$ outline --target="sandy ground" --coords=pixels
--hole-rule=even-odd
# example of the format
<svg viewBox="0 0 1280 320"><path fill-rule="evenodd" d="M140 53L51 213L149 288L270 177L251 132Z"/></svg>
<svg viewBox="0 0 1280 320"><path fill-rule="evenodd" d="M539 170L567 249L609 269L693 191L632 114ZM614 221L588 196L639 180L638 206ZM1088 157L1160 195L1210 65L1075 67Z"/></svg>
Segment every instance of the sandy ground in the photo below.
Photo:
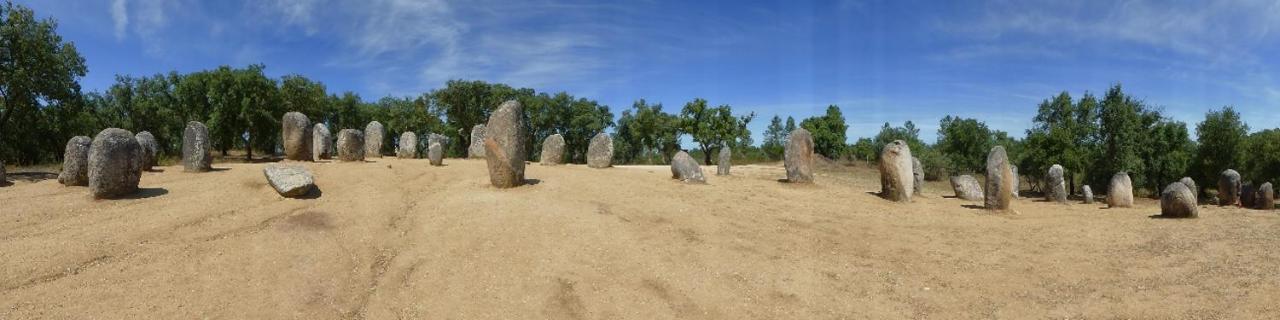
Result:
<svg viewBox="0 0 1280 320"><path fill-rule="evenodd" d="M282 199L265 183L260 164L219 164L217 173L190 174L172 166L143 175L141 193L133 199L94 202L83 187L63 187L54 180L20 182L0 189L0 318L228 318L613 319L1160 318L1280 318L1280 213L1202 206L1200 220L1154 219L1159 203L1143 199L1137 208L1109 210L1097 205L1058 205L1024 198L1015 203L1017 214L994 214L955 198L943 183L931 183L925 195L908 204L889 203L870 194L879 187L870 169L838 169L819 173L816 186L777 183L784 173L778 166L739 166L730 177L709 176L709 185L686 185L671 181L667 167L623 167L600 170L579 166L527 166L532 185L506 191L489 187L483 161L448 159L445 167L429 167L427 161L384 158L365 163L309 163L321 192L312 199Z"/></svg>

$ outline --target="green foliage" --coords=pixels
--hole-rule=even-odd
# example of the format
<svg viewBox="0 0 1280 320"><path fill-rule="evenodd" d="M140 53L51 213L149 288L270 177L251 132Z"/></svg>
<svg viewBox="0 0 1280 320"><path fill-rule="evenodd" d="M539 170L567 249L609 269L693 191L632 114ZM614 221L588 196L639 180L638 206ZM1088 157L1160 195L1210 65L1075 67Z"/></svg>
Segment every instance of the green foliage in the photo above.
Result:
<svg viewBox="0 0 1280 320"><path fill-rule="evenodd" d="M1149 134L1144 135L1146 141L1141 148L1146 163L1143 175L1147 182L1147 189L1153 191L1162 190L1164 185L1178 180L1188 172L1194 152L1195 145L1191 140L1185 123L1165 120L1160 120L1148 129Z"/></svg>
<svg viewBox="0 0 1280 320"><path fill-rule="evenodd" d="M1267 129L1249 135L1243 144L1242 150L1246 150L1241 155L1243 159L1241 174L1249 177L1259 185L1264 182L1270 182L1274 185L1280 186L1280 129Z"/></svg>
<svg viewBox="0 0 1280 320"><path fill-rule="evenodd" d="M939 180L949 174L947 161L944 155L919 139L919 129L910 121L906 121L902 127L892 127L889 123L885 123L874 139L870 141L870 150L866 150L863 140L859 140L855 147L860 157L865 156L879 161L879 156L885 145L896 140L902 140L906 142L911 151L913 157L919 158L925 169L926 180ZM866 155L867 151L873 155Z"/></svg>
<svg viewBox="0 0 1280 320"><path fill-rule="evenodd" d="M809 131L813 137L815 152L831 159L837 159L843 155L846 141L846 132L848 127L840 110L836 105L829 105L824 116L807 118L801 122L800 126Z"/></svg>
<svg viewBox="0 0 1280 320"><path fill-rule="evenodd" d="M328 123L333 120L326 117L331 113L329 100L325 85L311 80L301 75L287 75L282 77L279 90L281 102L285 112L297 111L305 115L312 121L316 123Z"/></svg>
<svg viewBox="0 0 1280 320"><path fill-rule="evenodd" d="M1056 96L1040 103L1037 114L1033 120L1033 127L1027 131L1025 156L1019 164L1019 173L1030 177L1036 182L1054 164L1061 164L1065 169L1070 193L1075 191L1076 177L1088 176L1097 153L1098 113L1098 103L1095 97L1087 93L1077 102L1066 92L1062 92Z"/></svg>
<svg viewBox="0 0 1280 320"><path fill-rule="evenodd" d="M690 135L693 141L699 145L703 152L704 164L711 165L711 154L721 146L728 145L732 147L738 143L742 136L749 136L750 132L746 127L748 123L754 119L754 113L739 117L733 115L731 107L727 105L723 105L716 107L708 107L706 100L698 98L685 105L680 114L680 124L681 132Z"/></svg>
<svg viewBox="0 0 1280 320"><path fill-rule="evenodd" d="M958 117L946 116L940 122L940 127L938 131L938 140L934 146L943 156L946 161L942 164L953 173L980 173L984 171L987 154L995 142L991 131L986 124L975 119L963 119Z"/></svg>
<svg viewBox="0 0 1280 320"><path fill-rule="evenodd" d="M785 138L787 134L784 130L781 118L775 115L771 120L764 133L764 140L760 148L767 158L774 161L782 159L785 148Z"/></svg>
<svg viewBox="0 0 1280 320"><path fill-rule="evenodd" d="M617 131L614 137L615 147L615 158L624 163L636 162L653 164L658 163L668 163L673 155L680 150L679 129L681 120L675 115L664 112L662 104L648 104L643 98L633 104L632 109L623 111L622 115L618 121Z"/></svg>
<svg viewBox="0 0 1280 320"><path fill-rule="evenodd" d="M1146 137L1144 135L1147 131L1146 123L1150 122L1147 108L1142 102L1127 95L1123 92L1120 85L1116 85L1108 90L1101 103L1098 122L1100 149L1101 155L1095 158L1093 168L1097 169L1088 175L1090 183L1097 186L1106 186L1113 174L1122 171L1129 172L1135 186L1144 186L1148 184L1140 148Z"/></svg>
<svg viewBox="0 0 1280 320"><path fill-rule="evenodd" d="M554 95L542 94L532 95L524 97L525 112L529 119L533 135L528 155L540 156L542 142L550 135L560 133L566 141L565 150L568 161L576 163L585 163L590 139L595 135L614 125L613 116L608 106L602 105L595 101L583 98L577 98L565 92L561 92Z"/></svg>
<svg viewBox="0 0 1280 320"><path fill-rule="evenodd" d="M1205 115L1205 119L1196 126L1198 147L1193 167L1196 181L1216 181L1220 173L1227 169L1234 169L1241 170L1242 151L1249 128L1240 118L1240 114L1228 105L1220 110L1210 111Z"/></svg>
<svg viewBox="0 0 1280 320"><path fill-rule="evenodd" d="M528 107L530 97L534 96L534 91L530 89L515 89L503 84L491 84L481 81L450 80L446 83L446 87L431 92L432 104L438 106L443 110L446 117L447 134L456 143L451 143L448 148L448 154L455 156L465 154L470 142L470 131L474 125L487 122L489 114L502 103L508 100L517 99Z"/></svg>
<svg viewBox="0 0 1280 320"><path fill-rule="evenodd" d="M870 138L861 138L848 148L848 152L850 156L856 159L870 162L878 159L878 150L876 149L875 142Z"/></svg>
<svg viewBox="0 0 1280 320"><path fill-rule="evenodd" d="M80 116L85 112L78 81L87 71L84 61L73 43L65 41L56 33L57 23L51 19L37 19L34 12L26 7L6 1L0 5L0 65L0 159L10 163L28 164L56 159L61 154L42 152L49 149L61 150L70 135L89 134L93 127L93 119Z"/></svg>

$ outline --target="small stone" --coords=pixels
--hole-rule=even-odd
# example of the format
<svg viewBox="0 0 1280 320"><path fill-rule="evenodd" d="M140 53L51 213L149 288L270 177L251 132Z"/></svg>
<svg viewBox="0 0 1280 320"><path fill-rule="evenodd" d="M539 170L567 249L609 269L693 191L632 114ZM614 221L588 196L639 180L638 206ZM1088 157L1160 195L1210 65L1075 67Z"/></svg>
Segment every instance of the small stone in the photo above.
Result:
<svg viewBox="0 0 1280 320"><path fill-rule="evenodd" d="M435 166L443 166L443 146L438 141L430 143L428 147L428 157L430 165Z"/></svg>
<svg viewBox="0 0 1280 320"><path fill-rule="evenodd" d="M364 136L364 154L366 158L382 158L382 148L385 135L385 130L382 124L377 121L373 121L368 124L363 132Z"/></svg>
<svg viewBox="0 0 1280 320"><path fill-rule="evenodd" d="M362 161L365 159L364 136L360 130L350 129L342 129L338 134L336 148L337 146L337 158L341 161Z"/></svg>
<svg viewBox="0 0 1280 320"><path fill-rule="evenodd" d="M1109 184L1107 198L1107 203L1109 208L1128 208L1133 206L1133 192L1132 181L1127 172L1120 172L1113 175Z"/></svg>
<svg viewBox="0 0 1280 320"><path fill-rule="evenodd" d="M315 123L312 135L313 139L312 145L313 149L312 154L314 160L331 159L333 154L333 138L327 126L322 123Z"/></svg>
<svg viewBox="0 0 1280 320"><path fill-rule="evenodd" d="M474 159L485 158L485 149L483 140L484 140L486 124L478 124L472 127L470 134L470 144L468 150L468 157Z"/></svg>
<svg viewBox="0 0 1280 320"><path fill-rule="evenodd" d="M498 107L490 116L484 130L484 135L485 156L491 184L498 188L511 188L520 186L524 184L525 172L526 147L529 136L528 126L525 120L522 104L515 100L508 100Z"/></svg>
<svg viewBox="0 0 1280 320"><path fill-rule="evenodd" d="M417 135L411 131L406 131L401 134L398 142L398 146L396 152L398 158L407 159L415 159L418 155L418 148Z"/></svg>
<svg viewBox="0 0 1280 320"><path fill-rule="evenodd" d="M285 159L299 161L312 161L313 157L312 153L313 149L313 129L308 118L303 114L299 112L288 112L283 117L281 123L282 129L281 133L282 137L283 150L285 154Z"/></svg>
<svg viewBox="0 0 1280 320"><path fill-rule="evenodd" d="M211 141L209 137L208 128L202 123L195 121L189 121L184 129L183 142L183 163L185 172L206 172L212 170Z"/></svg>
<svg viewBox="0 0 1280 320"><path fill-rule="evenodd" d="M65 149L62 170L58 178L59 182L66 186L88 186L88 158L91 145L92 139L86 136L77 136L70 139L67 143Z"/></svg>
<svg viewBox="0 0 1280 320"><path fill-rule="evenodd" d="M1194 197L1189 189L1186 185L1179 182L1174 182L1167 186L1162 193L1161 198L1161 215L1170 218L1193 218L1197 217L1197 208Z"/></svg>
<svg viewBox="0 0 1280 320"><path fill-rule="evenodd" d="M1218 190L1219 206L1226 206L1235 205L1239 203L1242 185L1240 173L1232 169L1226 169L1220 175L1218 185Z"/></svg>
<svg viewBox="0 0 1280 320"><path fill-rule="evenodd" d="M1067 194L1064 176L1064 168L1060 165L1054 164L1049 169L1045 179L1047 188L1046 193L1046 200L1061 203L1067 203Z"/></svg>
<svg viewBox="0 0 1280 320"><path fill-rule="evenodd" d="M282 196L294 198L303 196L307 194L315 187L313 176L305 167L298 165L269 164L264 169L264 174L270 185Z"/></svg>
<svg viewBox="0 0 1280 320"><path fill-rule="evenodd" d="M797 128L790 133L788 141L784 148L784 165L788 182L793 183L814 183L813 169L814 154L814 143L811 135L805 128Z"/></svg>
<svg viewBox="0 0 1280 320"><path fill-rule="evenodd" d="M949 180L957 198L970 201L980 201L984 199L982 187L974 177L970 175L952 176Z"/></svg>
<svg viewBox="0 0 1280 320"><path fill-rule="evenodd" d="M560 134L552 134L545 139L542 145L540 163L543 165L559 165L564 163L564 154L565 142L563 138Z"/></svg>
<svg viewBox="0 0 1280 320"><path fill-rule="evenodd" d="M924 182L924 169L922 164L918 157L913 157L912 160L913 186L913 194L917 195L921 195L923 190Z"/></svg>
<svg viewBox="0 0 1280 320"><path fill-rule="evenodd" d="M611 167L613 155L613 144L612 139L608 134L601 132L594 136L590 141L587 154L587 163L589 168L606 168Z"/></svg>
<svg viewBox="0 0 1280 320"><path fill-rule="evenodd" d="M717 168L717 175L730 175L732 153L729 146L726 145L721 147L718 155Z"/></svg>
<svg viewBox="0 0 1280 320"><path fill-rule="evenodd" d="M94 138L91 144L88 159L88 181L90 192L95 199L115 198L131 194L137 191L141 173L141 165L142 149L132 133L126 130L115 128L110 128L102 131Z"/></svg>
<svg viewBox="0 0 1280 320"><path fill-rule="evenodd" d="M987 209L994 210L1009 210L1012 202L1012 193L1011 189L1015 180L1009 163L1007 154L1003 146L994 146L988 154L986 165L986 187L984 191L985 198L984 205Z"/></svg>
<svg viewBox="0 0 1280 320"><path fill-rule="evenodd" d="M1013 185L1011 189L1012 198L1016 199L1020 198L1020 178L1018 166L1010 164L1011 170L1013 177Z"/></svg>
<svg viewBox="0 0 1280 320"><path fill-rule="evenodd" d="M1089 185L1083 185L1082 188L1083 203L1087 204L1091 204L1094 203L1094 195Z"/></svg>
<svg viewBox="0 0 1280 320"><path fill-rule="evenodd" d="M706 179L700 167L694 159L683 150L673 156L671 164L672 178L688 183L705 183Z"/></svg>
<svg viewBox="0 0 1280 320"><path fill-rule="evenodd" d="M909 202L914 191L914 180L911 150L905 141L895 140L885 145L880 153L879 170L882 190L880 196L890 201Z"/></svg>
<svg viewBox="0 0 1280 320"><path fill-rule="evenodd" d="M158 152L159 146L154 136L149 132L143 131L135 134L135 138L142 149L141 166L142 170L147 171L151 170L158 163Z"/></svg>

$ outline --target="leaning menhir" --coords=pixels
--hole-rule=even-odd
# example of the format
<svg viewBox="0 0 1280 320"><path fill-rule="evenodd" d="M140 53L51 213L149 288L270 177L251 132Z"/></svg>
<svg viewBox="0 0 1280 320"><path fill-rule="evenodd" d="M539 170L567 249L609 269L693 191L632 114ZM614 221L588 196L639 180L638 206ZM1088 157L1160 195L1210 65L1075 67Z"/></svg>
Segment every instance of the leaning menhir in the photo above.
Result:
<svg viewBox="0 0 1280 320"><path fill-rule="evenodd" d="M587 163L589 168L606 168L611 167L613 154L613 145L612 138L604 132L600 132L591 139L588 148L587 155Z"/></svg>
<svg viewBox="0 0 1280 320"><path fill-rule="evenodd" d="M956 196L961 199L971 201L977 201L984 200L984 197L982 187L974 177L970 175L962 175L958 176L954 176L949 179Z"/></svg>
<svg viewBox="0 0 1280 320"><path fill-rule="evenodd" d="M1197 217L1197 207L1195 203L1195 198L1192 193L1186 185L1179 182L1175 182L1168 185L1163 191L1161 195L1161 216L1171 218L1193 218Z"/></svg>
<svg viewBox="0 0 1280 320"><path fill-rule="evenodd" d="M185 172L206 172L212 170L211 143L207 127L201 123L196 121L191 121L186 124L183 136L183 164Z"/></svg>
<svg viewBox="0 0 1280 320"><path fill-rule="evenodd" d="M297 112L288 112L283 117L281 123L282 142L285 159L299 161L313 161L312 153L313 149L312 145L313 141L313 129L308 118L304 114Z"/></svg>
<svg viewBox="0 0 1280 320"><path fill-rule="evenodd" d="M353 129L342 129L338 134L336 146L337 150L337 159L341 161L363 161L365 158L365 150L364 145L365 137L361 131Z"/></svg>
<svg viewBox="0 0 1280 320"><path fill-rule="evenodd" d="M417 158L418 152L418 148L417 135L411 131L406 131L401 134L398 143L396 154L398 158L409 159Z"/></svg>
<svg viewBox="0 0 1280 320"><path fill-rule="evenodd" d="M895 140L885 145L880 154L879 168L881 187L880 196L891 201L910 202L914 189L913 185L914 181L911 150L903 140Z"/></svg>
<svg viewBox="0 0 1280 320"><path fill-rule="evenodd" d="M363 132L364 136L364 153L366 158L381 158L382 156L381 152L385 134L385 130L382 124L377 121L371 121L366 127Z"/></svg>
<svg viewBox="0 0 1280 320"><path fill-rule="evenodd" d="M1046 200L1061 203L1067 203L1067 194L1064 176L1064 170L1062 166L1054 163L1049 169L1046 175Z"/></svg>
<svg viewBox="0 0 1280 320"><path fill-rule="evenodd" d="M813 171L814 153L814 144L810 132L802 128L797 128L790 133L788 141L785 146L784 157L784 163L787 181L791 183L814 183Z"/></svg>
<svg viewBox="0 0 1280 320"><path fill-rule="evenodd" d="M717 165L717 175L730 175L732 153L729 146L726 145L721 147L718 154Z"/></svg>
<svg viewBox="0 0 1280 320"><path fill-rule="evenodd" d="M88 186L88 157L92 139L86 136L77 136L70 139L67 143L65 149L62 170L58 177L58 182L66 186Z"/></svg>
<svg viewBox="0 0 1280 320"><path fill-rule="evenodd" d="M706 183L705 177L700 167L695 160L684 151L681 151L673 156L671 164L672 178L688 183Z"/></svg>
<svg viewBox="0 0 1280 320"><path fill-rule="evenodd" d="M1228 169L1223 171L1220 175L1218 183L1218 193L1219 205L1222 206L1236 205L1240 199L1240 192L1242 187L1240 174L1236 171L1232 169Z"/></svg>
<svg viewBox="0 0 1280 320"><path fill-rule="evenodd" d="M564 154L565 142L563 138L560 134L552 134L545 139L542 145L540 160L541 165L558 165L564 163Z"/></svg>
<svg viewBox="0 0 1280 320"><path fill-rule="evenodd" d="M142 156L140 159L141 169L145 171L150 170L157 164L158 158L158 152L159 146L154 136L149 132L143 131L135 134L135 139L140 145L142 152Z"/></svg>
<svg viewBox="0 0 1280 320"><path fill-rule="evenodd" d="M1109 208L1128 208L1133 206L1133 191L1132 182L1127 172L1117 172L1111 179L1107 191L1107 203Z"/></svg>
<svg viewBox="0 0 1280 320"><path fill-rule="evenodd" d="M520 102L513 100L508 100L498 107L490 116L484 130L485 134L484 138L485 154L490 180L492 185L499 188L510 188L524 185L525 171L526 147L528 136L528 128L524 118L523 107Z"/></svg>
<svg viewBox="0 0 1280 320"><path fill-rule="evenodd" d="M1014 183L1014 177L1008 159L1007 154L1003 146L996 146L991 149L988 155L986 163L986 187L984 191L985 199L984 204L987 209L994 210L1009 210L1012 202L1012 193L1010 190Z"/></svg>
<svg viewBox="0 0 1280 320"><path fill-rule="evenodd" d="M332 157L333 151L333 138L327 126L322 123L315 123L313 131L312 154L314 160L329 159Z"/></svg>
<svg viewBox="0 0 1280 320"><path fill-rule="evenodd" d="M93 140L91 144L88 159L88 181L90 192L95 199L114 198L134 193L138 190L138 185L141 174L141 165L142 149L132 133L126 130L115 128L109 128L100 132Z"/></svg>
<svg viewBox="0 0 1280 320"><path fill-rule="evenodd" d="M486 124L478 124L472 127L470 134L470 144L468 150L468 158L485 158L485 149L483 140L484 140Z"/></svg>

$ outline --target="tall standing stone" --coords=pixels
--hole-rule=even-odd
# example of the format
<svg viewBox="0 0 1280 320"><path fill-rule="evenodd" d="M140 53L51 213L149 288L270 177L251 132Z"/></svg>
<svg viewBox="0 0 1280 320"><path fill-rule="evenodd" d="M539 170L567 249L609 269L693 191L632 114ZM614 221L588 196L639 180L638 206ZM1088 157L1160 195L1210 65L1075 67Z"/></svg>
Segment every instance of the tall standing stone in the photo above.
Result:
<svg viewBox="0 0 1280 320"><path fill-rule="evenodd" d="M327 126L322 123L315 123L312 135L313 139L312 146L313 147L312 154L314 160L328 159L332 158L333 151L333 138Z"/></svg>
<svg viewBox="0 0 1280 320"><path fill-rule="evenodd" d="M1127 172L1117 172L1111 179L1108 186L1107 203L1109 208L1128 208L1133 206L1133 190L1132 181Z"/></svg>
<svg viewBox="0 0 1280 320"><path fill-rule="evenodd" d="M974 177L970 175L963 175L959 176L954 176L949 179L956 196L961 199L971 201L977 201L984 200L984 197L982 187Z"/></svg>
<svg viewBox="0 0 1280 320"><path fill-rule="evenodd" d="M1083 185L1082 188L1083 203L1087 204L1091 204L1094 203L1094 195L1089 185Z"/></svg>
<svg viewBox="0 0 1280 320"><path fill-rule="evenodd" d="M1252 208L1256 206L1257 190L1254 186L1252 182L1244 182L1241 186L1240 190L1239 203L1241 207L1248 208Z"/></svg>
<svg viewBox="0 0 1280 320"><path fill-rule="evenodd" d="M438 141L434 141L429 144L427 151L429 161L430 165L435 166L443 166L443 145Z"/></svg>
<svg viewBox="0 0 1280 320"><path fill-rule="evenodd" d="M1012 202L1012 193L1010 189L1013 185L1015 180L1009 163L1007 154L1003 146L994 146L988 154L986 165L986 187L984 191L985 199L984 204L987 209L994 210L1009 210Z"/></svg>
<svg viewBox="0 0 1280 320"><path fill-rule="evenodd" d="M474 159L485 158L485 148L483 140L484 140L486 127L485 124L478 124L472 127L470 134L470 144L468 150L468 157Z"/></svg>
<svg viewBox="0 0 1280 320"><path fill-rule="evenodd" d="M365 157L382 158L382 153L381 152L385 135L385 130L382 124L377 121L373 121L366 125L366 128L364 132L364 139Z"/></svg>
<svg viewBox="0 0 1280 320"><path fill-rule="evenodd" d="M364 145L365 137L361 131L353 129L342 129L338 134L336 147L337 151L337 159L341 161L363 161L365 158L365 149Z"/></svg>
<svg viewBox="0 0 1280 320"><path fill-rule="evenodd" d="M1163 191L1161 195L1161 216L1171 218L1193 218L1197 217L1197 207L1195 203L1195 199L1192 193L1186 185L1179 182L1175 182L1168 185Z"/></svg>
<svg viewBox="0 0 1280 320"><path fill-rule="evenodd" d="M686 151L681 151L673 156L671 164L672 178L688 183L705 183L706 179L701 169L696 160L691 157Z"/></svg>
<svg viewBox="0 0 1280 320"><path fill-rule="evenodd" d="M1271 210L1275 209L1275 194L1272 183L1267 182L1258 187L1258 204L1257 208L1263 210Z"/></svg>
<svg viewBox="0 0 1280 320"><path fill-rule="evenodd" d="M1051 166L1046 175L1046 200L1061 203L1067 203L1067 194L1064 176L1064 169L1061 165L1055 164Z"/></svg>
<svg viewBox="0 0 1280 320"><path fill-rule="evenodd" d="M283 117L281 123L282 144L284 149L285 159L299 161L312 161L313 142L313 129L307 116L299 112L287 112Z"/></svg>
<svg viewBox="0 0 1280 320"><path fill-rule="evenodd" d="M397 151L396 153L398 158L411 159L417 158L418 154L418 148L417 135L411 131L406 131L401 134L398 143Z"/></svg>
<svg viewBox="0 0 1280 320"><path fill-rule="evenodd" d="M587 163L589 168L606 168L611 167L613 155L613 142L611 137L604 132L600 132L591 139L588 147L587 156Z"/></svg>
<svg viewBox="0 0 1280 320"><path fill-rule="evenodd" d="M924 169L922 164L918 157L913 157L912 160L913 186L913 194L917 195L921 195L924 183Z"/></svg>
<svg viewBox="0 0 1280 320"><path fill-rule="evenodd" d="M540 163L543 165L559 165L564 163L564 157L565 139L559 134L552 134L545 139L542 145Z"/></svg>
<svg viewBox="0 0 1280 320"><path fill-rule="evenodd" d="M158 163L158 152L159 146L154 135L147 131L143 131L135 134L135 139L139 144L142 150L142 156L140 160L142 170L147 171L151 170Z"/></svg>
<svg viewBox="0 0 1280 320"><path fill-rule="evenodd" d="M141 174L141 163L140 159L143 151L132 133L126 130L115 128L110 128L102 131L94 138L91 144L88 159L88 181L90 192L95 199L114 198L134 193L138 190L138 185Z"/></svg>
<svg viewBox="0 0 1280 320"><path fill-rule="evenodd" d="M1193 179L1189 177L1184 177L1179 181L1187 186L1193 195L1196 199L1196 203L1198 204L1199 189L1197 185Z"/></svg>
<svg viewBox="0 0 1280 320"><path fill-rule="evenodd" d="M903 140L896 140L885 145L880 153L879 170L881 181L881 197L892 201L909 202L914 191L913 182L914 184L912 157L910 147Z"/></svg>
<svg viewBox="0 0 1280 320"><path fill-rule="evenodd" d="M1242 187L1240 174L1236 171L1232 169L1228 169L1223 171L1220 175L1218 183L1218 191L1219 205L1222 206L1236 205L1240 199L1240 192Z"/></svg>
<svg viewBox="0 0 1280 320"><path fill-rule="evenodd" d="M207 127L202 123L195 121L189 121L185 127L183 137L183 163L185 172L206 172L212 170L211 142Z"/></svg>
<svg viewBox="0 0 1280 320"><path fill-rule="evenodd" d="M484 129L485 135L483 140L485 148L485 156L491 183L494 187L503 188L510 188L524 185L525 171L526 147L528 136L528 127L524 119L523 106L517 100L508 100L498 107L491 115Z"/></svg>
<svg viewBox="0 0 1280 320"><path fill-rule="evenodd" d="M1018 166L1010 164L1011 170L1013 177L1013 185L1011 189L1012 198L1016 199L1020 198L1020 178Z"/></svg>
<svg viewBox="0 0 1280 320"><path fill-rule="evenodd" d="M58 177L58 181L65 186L88 186L88 157L92 139L86 136L77 136L70 139L65 146L64 156L62 170Z"/></svg>
<svg viewBox="0 0 1280 320"><path fill-rule="evenodd" d="M814 145L812 136L809 131L803 128L797 128L790 133L787 144L784 149L784 165L788 183L814 183L813 169L814 155Z"/></svg>
<svg viewBox="0 0 1280 320"><path fill-rule="evenodd" d="M717 164L717 175L730 175L732 153L729 146L726 145L721 147L718 155Z"/></svg>

